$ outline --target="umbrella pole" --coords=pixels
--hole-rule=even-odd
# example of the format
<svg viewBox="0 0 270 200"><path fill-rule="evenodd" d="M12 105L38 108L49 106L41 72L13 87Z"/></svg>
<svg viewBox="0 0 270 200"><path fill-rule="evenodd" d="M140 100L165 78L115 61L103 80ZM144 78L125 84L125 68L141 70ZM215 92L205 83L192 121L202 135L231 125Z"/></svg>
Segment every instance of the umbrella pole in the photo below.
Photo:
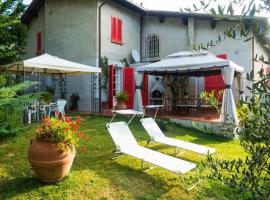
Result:
<svg viewBox="0 0 270 200"><path fill-rule="evenodd" d="M40 84L41 86L40 81L40 72L38 67L38 76L39 86L38 91L40 94Z"/></svg>

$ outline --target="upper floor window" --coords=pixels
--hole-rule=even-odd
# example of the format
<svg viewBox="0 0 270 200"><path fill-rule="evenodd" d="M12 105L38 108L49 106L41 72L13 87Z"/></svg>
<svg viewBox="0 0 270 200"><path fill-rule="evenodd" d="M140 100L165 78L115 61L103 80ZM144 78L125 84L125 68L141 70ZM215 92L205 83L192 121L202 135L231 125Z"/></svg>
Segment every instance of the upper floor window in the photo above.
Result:
<svg viewBox="0 0 270 200"><path fill-rule="evenodd" d="M42 47L42 34L43 33L39 32L37 34L37 43L36 54L38 55L42 54L42 50L43 52Z"/></svg>
<svg viewBox="0 0 270 200"><path fill-rule="evenodd" d="M145 38L145 53L144 57L148 60L152 60L159 59L160 57L160 47L159 36L155 34L151 34Z"/></svg>
<svg viewBox="0 0 270 200"><path fill-rule="evenodd" d="M119 44L120 44L124 43L122 41L122 30L123 24L121 19L116 17L111 17L111 42Z"/></svg>

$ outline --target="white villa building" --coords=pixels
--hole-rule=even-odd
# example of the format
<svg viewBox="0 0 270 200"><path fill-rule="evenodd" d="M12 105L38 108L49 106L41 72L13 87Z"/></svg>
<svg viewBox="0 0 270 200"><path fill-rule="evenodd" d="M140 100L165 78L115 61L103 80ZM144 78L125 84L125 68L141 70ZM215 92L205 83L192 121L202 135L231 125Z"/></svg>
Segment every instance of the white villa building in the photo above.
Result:
<svg viewBox="0 0 270 200"><path fill-rule="evenodd" d="M126 88L132 90L133 85L128 82L135 80L131 77L132 72L125 72L124 65L119 61L125 58L131 62L130 66L141 66L147 63L158 61L170 54L181 51L191 50L194 45L205 44L211 40L216 41L219 35L223 34L224 30L238 23L237 17L229 19L217 19L206 14L185 13L166 11L158 11L148 10L136 4L129 0L112 0L107 2L101 7L103 1L95 0L33 0L25 12L22 17L22 21L28 25L28 32L27 45L25 49L24 59L31 58L43 53L48 53L68 60L99 67L99 56L105 56L109 59L109 64L114 66L113 71L113 79L109 84L109 90L114 90L101 97L103 101L111 101L114 95ZM244 67L247 74L253 70L256 74L262 67L269 68L252 59L256 54L260 55L263 54L265 59L269 59L270 52L264 49L257 38L253 37L254 38L246 42L238 40L226 39L220 44L210 49L213 54L225 56L237 64ZM71 94L76 93L80 94L79 111L94 112L99 111L99 99L98 80L96 75L85 75L84 76L68 78L66 87L67 100ZM195 78L190 78L188 91L192 94L198 94L206 88L206 82L204 77L199 77L196 82L196 90L195 87ZM145 84L146 88L143 97L144 104L150 103L154 79L144 79L150 82ZM136 50L140 56L139 61L136 64L131 55L132 50ZM238 99L239 93L237 83L233 87L235 99ZM262 18L268 25L267 18ZM208 84L215 79L208 79ZM248 96L248 90L243 91ZM99 46L102 53L99 55ZM215 90L215 81L212 85ZM101 25L99 30L99 20ZM99 19L99 10L101 17Z"/></svg>

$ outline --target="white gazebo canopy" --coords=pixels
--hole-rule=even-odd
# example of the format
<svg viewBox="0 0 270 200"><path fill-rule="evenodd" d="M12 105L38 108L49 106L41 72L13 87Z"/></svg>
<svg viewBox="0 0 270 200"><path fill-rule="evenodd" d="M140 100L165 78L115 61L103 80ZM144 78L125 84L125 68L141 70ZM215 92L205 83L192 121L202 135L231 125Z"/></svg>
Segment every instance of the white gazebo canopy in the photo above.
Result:
<svg viewBox="0 0 270 200"><path fill-rule="evenodd" d="M244 68L240 66L229 60L225 60L217 57L213 54L207 51L201 52L196 52L182 51L184 52L179 52L169 55L164 59L158 62L136 68L138 72L144 72L152 74L165 73L176 73L174 72L181 73L194 73L198 72L198 74L205 72L220 70L226 66L230 66L236 71L241 73L244 72Z"/></svg>
<svg viewBox="0 0 270 200"><path fill-rule="evenodd" d="M240 66L229 60L223 59L217 57L213 54L209 52L205 51L201 52L196 52L182 51L184 52L179 52L169 55L164 59L158 62L136 68L137 72L150 74L155 75L176 75L178 74L184 76L205 76L218 74L222 74L225 84L225 88L223 96L222 109L221 117L223 121L230 122L238 123L238 118L237 118L235 102L233 96L232 89L231 89L235 73L236 71L240 74L244 74L244 68ZM141 98L141 91L139 91L139 86L136 81L136 92L134 98L134 102L136 102L136 106L137 110L141 110L140 106L142 106L142 102L138 103ZM244 88L243 83L239 91L242 93ZM239 77L243 78L243 75Z"/></svg>
<svg viewBox="0 0 270 200"><path fill-rule="evenodd" d="M4 70L18 72L23 72L28 73L37 72L43 74L58 74L77 75L93 73L101 73L101 69L99 68L86 65L74 62L67 60L54 56L48 54L44 54L33 58L18 62L6 65L0 70Z"/></svg>

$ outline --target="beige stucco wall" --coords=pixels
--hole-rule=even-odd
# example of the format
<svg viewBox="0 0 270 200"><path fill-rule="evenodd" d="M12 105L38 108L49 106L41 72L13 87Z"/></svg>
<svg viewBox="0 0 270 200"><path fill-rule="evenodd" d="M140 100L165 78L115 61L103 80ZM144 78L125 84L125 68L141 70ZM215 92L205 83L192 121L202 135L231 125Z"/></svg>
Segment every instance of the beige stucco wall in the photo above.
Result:
<svg viewBox="0 0 270 200"><path fill-rule="evenodd" d="M269 57L266 51L260 44L256 38L255 37L253 41L254 47L254 57L255 57L257 53L258 59L262 56L263 56L265 61L268 61L269 59ZM254 61L254 74L256 79L259 79L259 75L258 72L263 68L265 69L270 66L262 62L258 61Z"/></svg>
<svg viewBox="0 0 270 200"><path fill-rule="evenodd" d="M29 35L26 48L26 53L23 58L28 58L36 56L36 36L37 32L42 31L43 46L44 52L66 59L85 64L96 66L97 62L97 4L96 0L75 0L71 1L67 0L46 0L45 3L38 12L38 17L31 20L28 33ZM69 101L69 96L74 93L79 93L80 98L79 105L79 110L91 112L97 111L97 91L95 91L93 86L96 82L94 75L82 75L84 76L67 77L66 85L67 93L66 99ZM56 98L61 98L59 91L55 94ZM56 88L59 88L59 78L57 82Z"/></svg>
<svg viewBox="0 0 270 200"><path fill-rule="evenodd" d="M252 45L251 41L247 42L244 42L240 40L229 39L225 39L223 42L208 50L217 55L217 54L221 54L226 53L229 59L241 66L245 68L245 74L252 70ZM234 26L235 22L222 21L218 21L215 28L211 28L210 21L204 20L196 20L195 37L195 42L196 46L200 45L201 43L205 45L212 40L214 44L218 39L218 35L221 35L221 38L223 38L225 30ZM239 91L238 82L236 78L232 86L233 92L235 99L239 99ZM249 93L245 88L245 93L248 97ZM237 34L239 38L239 31L238 29Z"/></svg>
<svg viewBox="0 0 270 200"><path fill-rule="evenodd" d="M110 2L102 7L101 28L101 55L106 56L111 64L119 63L122 65L120 61L124 58L126 58L131 62L131 51L134 49L140 52L140 16L136 13L123 7L120 5L113 2ZM111 42L111 17L116 17L121 19L123 24L122 25L122 34L123 44L117 44ZM123 81L122 77L123 72L121 68L118 70L119 78L118 76L120 84L119 88L121 92L123 89ZM107 102L107 95L104 91L102 94L102 100Z"/></svg>
<svg viewBox="0 0 270 200"><path fill-rule="evenodd" d="M26 41L25 54L22 55L22 59L26 59L31 58L36 56L37 44L37 33L40 32L42 33L42 43L44 48L45 39L44 37L45 29L44 31L45 13L45 6L42 6L39 11L37 16L33 18L29 24L28 29L28 33Z"/></svg>
<svg viewBox="0 0 270 200"><path fill-rule="evenodd" d="M140 19L139 15L134 12L127 9L113 2L110 2L102 7L102 16L101 25L102 23L101 31L102 35L101 39L102 49L102 56L105 56L109 58L109 60L118 61L124 58L130 58L131 53L132 49L136 49L139 53L140 49ZM123 43L122 45L111 42L111 17L117 17L121 19L123 24L122 29L122 33Z"/></svg>
<svg viewBox="0 0 270 200"><path fill-rule="evenodd" d="M75 61L93 65L97 63L95 60L97 56L96 51L97 42L96 37L97 28L96 17L97 16L96 1L82 0L72 0L74 1L66 0L57 1L53 0L46 0L46 19L45 23L46 31L46 52L56 55L63 58L69 59Z"/></svg>
<svg viewBox="0 0 270 200"><path fill-rule="evenodd" d="M178 18L165 18L165 20L162 24L159 20L158 17L154 17L148 16L149 17L144 17L143 24L143 31L142 35L143 45L142 45L144 50L144 41L147 36L154 33L158 35L160 40L160 57L163 58L169 54L177 52L186 50L188 43L188 39L187 26L183 25L182 20Z"/></svg>
<svg viewBox="0 0 270 200"><path fill-rule="evenodd" d="M239 40L230 39L226 39L220 44L210 49L209 50L216 55L226 53L229 59L233 61L237 64L244 67L246 71L250 71L252 69L251 60L251 51L252 49L251 42L243 42ZM210 42L212 39L214 44L218 39L218 38L219 33L223 39L224 34L222 33L228 28L234 27L235 23L233 22L219 21L214 29L211 28L210 23L209 21L203 20L196 20L196 25L195 42L197 46L201 43L202 43L206 46L207 42ZM238 31L238 35L239 37L239 33Z"/></svg>

